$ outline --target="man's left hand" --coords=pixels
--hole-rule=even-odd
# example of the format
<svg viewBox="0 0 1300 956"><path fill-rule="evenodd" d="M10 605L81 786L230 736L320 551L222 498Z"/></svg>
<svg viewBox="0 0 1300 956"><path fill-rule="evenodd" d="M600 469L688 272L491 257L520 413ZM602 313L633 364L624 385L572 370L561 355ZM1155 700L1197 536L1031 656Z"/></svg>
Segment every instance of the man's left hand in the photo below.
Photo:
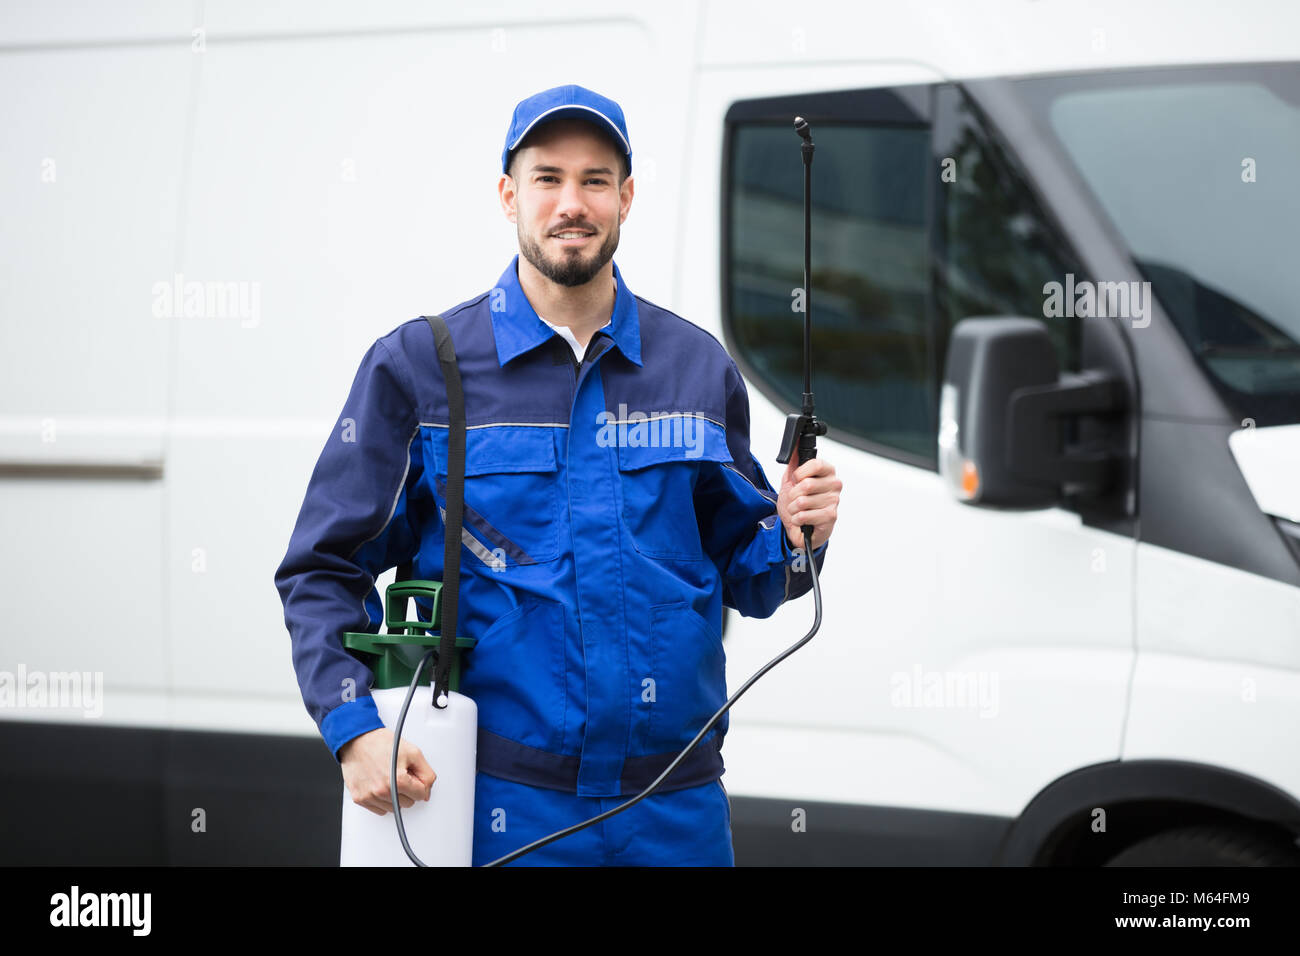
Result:
<svg viewBox="0 0 1300 956"><path fill-rule="evenodd" d="M842 483L835 475L834 467L818 457L800 465L797 451L788 462L777 501L778 514L784 526L792 549L802 549L804 544L801 526L809 524L813 525L812 549L815 550L828 540L837 518L837 509Z"/></svg>

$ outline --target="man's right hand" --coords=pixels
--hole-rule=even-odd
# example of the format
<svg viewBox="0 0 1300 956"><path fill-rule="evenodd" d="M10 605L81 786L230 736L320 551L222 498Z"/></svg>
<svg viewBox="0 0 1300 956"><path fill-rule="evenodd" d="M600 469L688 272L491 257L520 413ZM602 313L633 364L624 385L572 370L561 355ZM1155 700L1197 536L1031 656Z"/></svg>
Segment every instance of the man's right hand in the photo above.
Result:
<svg viewBox="0 0 1300 956"><path fill-rule="evenodd" d="M392 729L380 728L363 734L346 743L339 751L345 785L355 803L381 816L393 809L390 783L393 737ZM436 775L418 747L404 739L400 745L397 764L397 783L399 804L404 809L411 807L416 799L428 800Z"/></svg>

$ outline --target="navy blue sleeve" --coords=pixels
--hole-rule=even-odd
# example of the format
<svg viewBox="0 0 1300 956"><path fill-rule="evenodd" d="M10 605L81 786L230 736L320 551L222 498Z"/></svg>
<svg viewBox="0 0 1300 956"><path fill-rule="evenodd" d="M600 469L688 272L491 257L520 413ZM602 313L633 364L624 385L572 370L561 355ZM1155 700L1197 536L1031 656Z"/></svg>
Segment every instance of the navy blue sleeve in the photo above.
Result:
<svg viewBox="0 0 1300 956"><path fill-rule="evenodd" d="M412 390L384 340L377 340L364 356L339 419L313 470L286 554L275 575L291 641L292 659L305 705L334 757L347 741L383 725L369 692L374 673L341 645L344 631L378 631L382 623L382 606L374 579L386 570L412 559L418 547L418 522L410 513L411 499L423 469L416 436L419 423Z"/></svg>
<svg viewBox="0 0 1300 956"><path fill-rule="evenodd" d="M749 405L747 389L734 361L730 361L727 374L726 437L732 463L717 463L702 473L696 488L696 510L705 547L723 579L723 603L748 617L769 618L784 601L801 596L811 590L811 574L805 563L796 572L794 556L776 508L777 495L749 447ZM812 552L820 574L829 541Z"/></svg>

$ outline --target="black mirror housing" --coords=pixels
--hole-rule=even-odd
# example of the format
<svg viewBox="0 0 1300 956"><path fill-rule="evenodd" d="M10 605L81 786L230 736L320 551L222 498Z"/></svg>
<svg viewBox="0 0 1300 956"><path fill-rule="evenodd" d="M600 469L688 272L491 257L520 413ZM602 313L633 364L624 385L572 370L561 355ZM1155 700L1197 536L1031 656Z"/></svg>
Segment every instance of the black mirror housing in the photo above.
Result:
<svg viewBox="0 0 1300 956"><path fill-rule="evenodd" d="M1115 480L1118 461L1105 447L1088 450L1065 448L1064 420L1082 414L1113 415L1123 412L1124 394L1120 383L1107 373L1093 371L1062 377L1053 345L1042 322L1018 316L962 319L952 330L940 400L939 471L958 499L970 504L1009 508L1046 508L1058 503L1067 494L1088 497L1104 493Z"/></svg>

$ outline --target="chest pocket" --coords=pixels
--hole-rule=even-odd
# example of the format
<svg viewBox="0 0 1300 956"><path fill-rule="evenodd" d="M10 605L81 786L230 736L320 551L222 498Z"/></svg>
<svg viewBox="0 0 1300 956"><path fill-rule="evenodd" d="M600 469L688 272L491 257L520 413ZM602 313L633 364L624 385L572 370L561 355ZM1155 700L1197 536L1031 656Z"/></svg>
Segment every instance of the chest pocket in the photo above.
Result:
<svg viewBox="0 0 1300 956"><path fill-rule="evenodd" d="M619 440L618 459L622 487L623 519L636 551L649 557L679 560L700 560L705 559L694 502L694 491L700 468L707 462L732 462L721 426L707 419L674 416L660 420L658 429L630 430Z"/></svg>
<svg viewBox="0 0 1300 956"><path fill-rule="evenodd" d="M555 426L487 425L466 429L465 505L462 540L477 559L494 570L555 560L559 554L557 458L555 448ZM445 508L448 464L448 429L434 426L429 431L435 465L435 486L441 507Z"/></svg>

